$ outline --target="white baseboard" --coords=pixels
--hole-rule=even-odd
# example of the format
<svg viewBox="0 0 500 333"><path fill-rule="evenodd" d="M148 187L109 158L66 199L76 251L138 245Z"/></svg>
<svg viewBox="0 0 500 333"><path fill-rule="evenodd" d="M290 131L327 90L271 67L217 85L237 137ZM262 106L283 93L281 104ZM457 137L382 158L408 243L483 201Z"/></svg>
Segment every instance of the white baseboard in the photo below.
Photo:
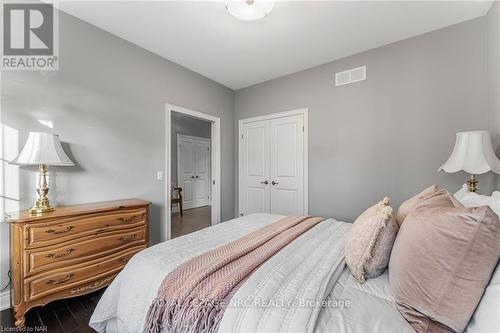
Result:
<svg viewBox="0 0 500 333"><path fill-rule="evenodd" d="M6 290L6 291L0 293L0 311L10 308L10 290Z"/></svg>

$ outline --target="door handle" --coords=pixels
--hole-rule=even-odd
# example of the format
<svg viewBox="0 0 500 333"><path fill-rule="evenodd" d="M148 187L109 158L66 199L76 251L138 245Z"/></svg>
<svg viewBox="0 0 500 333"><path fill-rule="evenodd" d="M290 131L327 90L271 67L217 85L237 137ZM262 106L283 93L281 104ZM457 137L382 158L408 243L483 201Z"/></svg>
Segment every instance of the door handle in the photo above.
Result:
<svg viewBox="0 0 500 333"><path fill-rule="evenodd" d="M274 181L274 180L270 183L273 185L276 185L280 183Z"/></svg>
<svg viewBox="0 0 500 333"><path fill-rule="evenodd" d="M259 182L262 184L263 184L267 185L268 183L268 181L266 180L264 181Z"/></svg>

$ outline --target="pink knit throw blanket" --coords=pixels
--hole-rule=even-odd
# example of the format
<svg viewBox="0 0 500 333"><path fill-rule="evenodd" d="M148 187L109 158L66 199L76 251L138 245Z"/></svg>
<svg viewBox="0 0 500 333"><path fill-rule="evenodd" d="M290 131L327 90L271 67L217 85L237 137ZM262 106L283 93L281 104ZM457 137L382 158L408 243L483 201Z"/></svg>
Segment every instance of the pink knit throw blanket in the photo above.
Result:
<svg viewBox="0 0 500 333"><path fill-rule="evenodd" d="M251 274L255 270L267 260L295 239L308 230L324 220L323 218L306 216L289 216L259 229L241 238L197 256L180 265L165 277L158 291L158 295L150 307L146 319L144 332L216 332L223 314L225 307L238 289Z"/></svg>

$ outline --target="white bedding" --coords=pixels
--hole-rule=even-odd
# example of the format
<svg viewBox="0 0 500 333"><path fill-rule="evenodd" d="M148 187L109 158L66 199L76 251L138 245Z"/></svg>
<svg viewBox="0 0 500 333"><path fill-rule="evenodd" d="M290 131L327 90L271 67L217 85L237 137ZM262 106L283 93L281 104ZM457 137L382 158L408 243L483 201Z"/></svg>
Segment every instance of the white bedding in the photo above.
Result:
<svg viewBox="0 0 500 333"><path fill-rule="evenodd" d="M345 267L343 273L337 281L332 291L326 299L331 300L337 299L350 301L350 306L343 309L330 308L326 308L321 311L316 326L316 332L355 333L373 333L377 332L392 333L414 332L413 329L396 308L394 298L389 283L389 275L387 269L380 277L368 279L364 284L359 284L350 273L348 268Z"/></svg>
<svg viewBox="0 0 500 333"><path fill-rule="evenodd" d="M166 274L183 262L210 249L217 247L281 218L281 216L265 214L254 214L229 221L149 248L134 256L105 292L97 306L90 321L90 326L100 332L142 332L146 314L150 304L156 296L158 288ZM304 326L306 330L320 332L413 332L411 328L395 308L386 273L377 279L371 279L363 285L358 285L345 268L339 278L343 265L343 237L349 225L342 222L328 220L314 228L319 228L323 223L338 224L336 232L331 233L332 252L340 252L335 254L329 253L326 249L316 250L325 252L324 259L317 261L323 265L330 259L332 270L328 276L333 276L335 282L331 291L332 283L317 281L309 291L310 295L323 295L314 290L324 288L328 295L326 300L333 301L337 300L350 301L350 306L317 308L312 311L300 310L296 318L289 313L272 310L271 315L272 320L262 321L258 329L263 332L276 331L296 331ZM307 266L307 255L311 253L313 248L306 249L311 240L304 239L302 245L295 241L263 265L240 289L235 296L241 297L248 296L255 288L254 284L258 281L258 272L273 272L278 280L281 275L276 272L277 262L290 258L290 253L298 253L297 248L303 248L302 259L304 263L298 272L312 271ZM220 331L234 331L234 324L240 317L234 316L237 309L228 308L221 323ZM246 320L244 325L239 325L239 332L253 332L252 320ZM245 314L252 318L259 312L246 310ZM312 324L308 323L307 317L318 318ZM275 330L276 325L282 325L281 329ZM281 296L296 295L286 293ZM301 260L299 255L294 260ZM282 323L288 324L285 329Z"/></svg>
<svg viewBox="0 0 500 333"><path fill-rule="evenodd" d="M218 331L219 333L274 332L293 332L302 333L314 331L317 318L322 308L319 304L326 298L345 267L344 251L346 235L350 227L349 224L329 219L319 224L292 242L271 258L251 275L249 279L238 290L232 298L228 308L226 308Z"/></svg>

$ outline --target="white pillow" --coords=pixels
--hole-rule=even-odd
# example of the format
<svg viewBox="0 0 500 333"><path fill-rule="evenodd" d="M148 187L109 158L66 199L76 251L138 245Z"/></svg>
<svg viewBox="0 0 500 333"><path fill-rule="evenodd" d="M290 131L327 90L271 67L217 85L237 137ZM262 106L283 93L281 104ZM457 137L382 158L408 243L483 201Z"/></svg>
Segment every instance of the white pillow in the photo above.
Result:
<svg viewBox="0 0 500 333"><path fill-rule="evenodd" d="M498 191L493 192L491 196L481 195L473 192L469 192L467 185L464 184L460 190L453 195L459 201L466 207L478 207L488 205L496 214L500 216L500 192Z"/></svg>
<svg viewBox="0 0 500 333"><path fill-rule="evenodd" d="M466 329L466 332L471 333L475 333L500 332L500 266L497 262L497 266L481 300L476 309Z"/></svg>

